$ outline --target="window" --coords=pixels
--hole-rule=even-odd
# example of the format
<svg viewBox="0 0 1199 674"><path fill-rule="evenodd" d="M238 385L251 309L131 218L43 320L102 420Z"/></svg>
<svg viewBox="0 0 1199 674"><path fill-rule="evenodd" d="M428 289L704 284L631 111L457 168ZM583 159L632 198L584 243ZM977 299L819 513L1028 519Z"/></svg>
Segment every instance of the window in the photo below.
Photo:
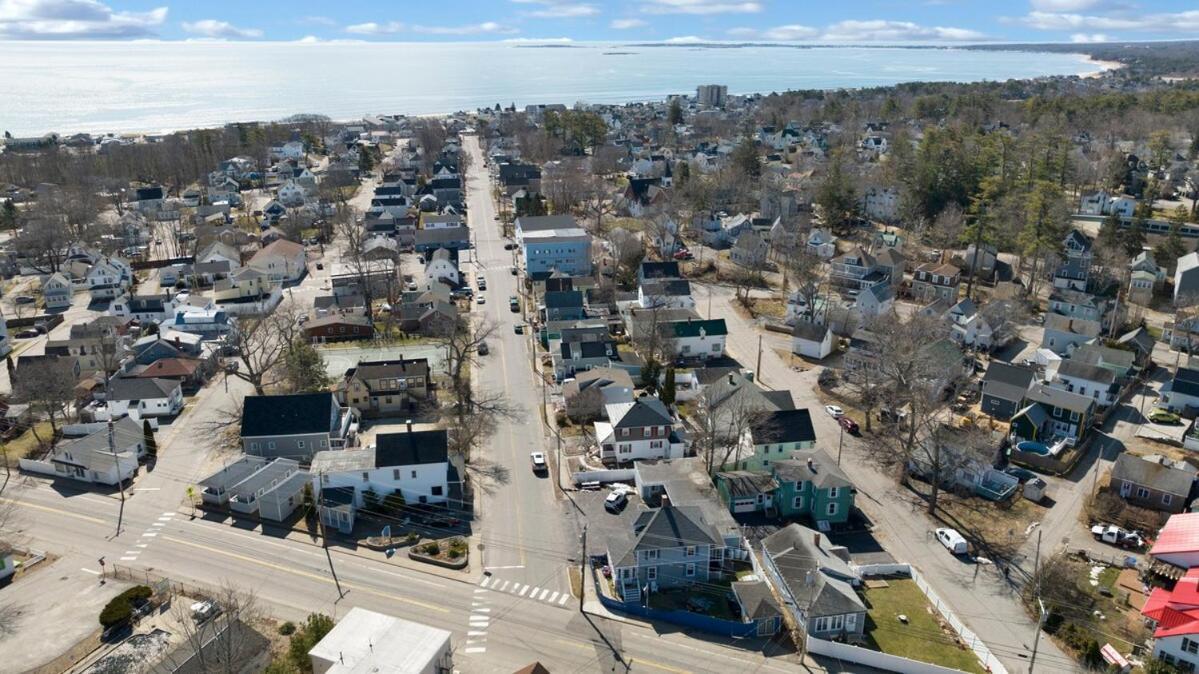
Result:
<svg viewBox="0 0 1199 674"><path fill-rule="evenodd" d="M657 577L657 571L656 567L651 566L647 568L647 580L654 581Z"/></svg>
<svg viewBox="0 0 1199 674"><path fill-rule="evenodd" d="M297 441L297 448L302 450L305 449L305 442L303 441Z"/></svg>
<svg viewBox="0 0 1199 674"><path fill-rule="evenodd" d="M1199 642L1190 639L1185 636L1182 640L1181 647L1183 651L1193 654L1199 654Z"/></svg>
<svg viewBox="0 0 1199 674"><path fill-rule="evenodd" d="M1076 422L1079 420L1080 416L1077 412L1070 412L1070 421L1072 422Z"/></svg>
<svg viewBox="0 0 1199 674"><path fill-rule="evenodd" d="M828 516L835 516L838 511L838 504L834 502L834 503L828 503L826 512Z"/></svg>
<svg viewBox="0 0 1199 674"><path fill-rule="evenodd" d="M397 467L396 469L393 469L393 480L400 480L400 471Z"/></svg>
<svg viewBox="0 0 1199 674"><path fill-rule="evenodd" d="M696 546L686 546L685 551L685 556L694 556L696 553Z"/></svg>
<svg viewBox="0 0 1199 674"><path fill-rule="evenodd" d="M1136 494L1137 499L1145 499L1149 497L1150 493L1148 489L1144 487L1137 487Z"/></svg>
<svg viewBox="0 0 1199 674"><path fill-rule="evenodd" d="M276 449L276 443L274 442L268 442L267 444L267 448L268 450L272 450Z"/></svg>
<svg viewBox="0 0 1199 674"><path fill-rule="evenodd" d="M686 577L694 577L696 569L695 568L695 564L690 563L686 565L685 574Z"/></svg>
<svg viewBox="0 0 1199 674"><path fill-rule="evenodd" d="M659 551L656 549L645 550L645 558L648 560L654 560L658 559L659 555Z"/></svg>
<svg viewBox="0 0 1199 674"><path fill-rule="evenodd" d="M251 442L250 447L251 451L258 451L259 449L259 443L255 442Z"/></svg>
<svg viewBox="0 0 1199 674"><path fill-rule="evenodd" d="M828 498L833 499L837 498L839 494L839 487L830 487L828 490Z"/></svg>
<svg viewBox="0 0 1199 674"><path fill-rule="evenodd" d="M363 472L362 475L362 481L364 482L368 482L369 480L369 472Z"/></svg>
<svg viewBox="0 0 1199 674"><path fill-rule="evenodd" d="M327 440L321 440L320 442L320 446L321 448L325 448L327 445Z"/></svg>
<svg viewBox="0 0 1199 674"><path fill-rule="evenodd" d="M431 494L434 496L443 496L443 487L439 486L432 486L431 489Z"/></svg>
<svg viewBox="0 0 1199 674"><path fill-rule="evenodd" d="M804 507L804 498L805 497L801 496L794 497L793 506L796 510L802 510Z"/></svg>
<svg viewBox="0 0 1199 674"><path fill-rule="evenodd" d="M1163 494L1161 500L1163 505L1170 505L1172 501L1172 495L1168 494Z"/></svg>
<svg viewBox="0 0 1199 674"><path fill-rule="evenodd" d="M413 470L411 472L411 477L412 479L416 479L417 475L417 471Z"/></svg>

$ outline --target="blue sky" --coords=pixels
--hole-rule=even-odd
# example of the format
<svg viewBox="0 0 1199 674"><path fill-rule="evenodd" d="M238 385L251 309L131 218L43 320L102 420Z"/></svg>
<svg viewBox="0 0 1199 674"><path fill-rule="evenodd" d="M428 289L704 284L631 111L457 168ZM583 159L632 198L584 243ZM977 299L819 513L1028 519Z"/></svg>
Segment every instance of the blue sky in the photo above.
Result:
<svg viewBox="0 0 1199 674"><path fill-rule="evenodd" d="M813 0L447 0L322 0L0 0L0 39L197 39L305 41L354 40L425 41L506 40L643 41L791 41L825 43L953 43L994 41L1031 42L1087 42L1199 38L1199 5L1193 0L843 0L839 3Z"/></svg>

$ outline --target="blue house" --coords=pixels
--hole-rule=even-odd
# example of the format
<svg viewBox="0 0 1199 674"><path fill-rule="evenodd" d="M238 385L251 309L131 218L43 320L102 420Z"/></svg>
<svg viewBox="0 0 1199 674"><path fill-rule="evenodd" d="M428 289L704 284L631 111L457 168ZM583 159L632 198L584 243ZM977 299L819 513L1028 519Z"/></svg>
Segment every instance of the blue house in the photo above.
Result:
<svg viewBox="0 0 1199 674"><path fill-rule="evenodd" d="M526 273L531 276L556 271L574 276L589 276L592 270L591 255L591 236L578 226L566 228L539 230L522 233L522 255Z"/></svg>

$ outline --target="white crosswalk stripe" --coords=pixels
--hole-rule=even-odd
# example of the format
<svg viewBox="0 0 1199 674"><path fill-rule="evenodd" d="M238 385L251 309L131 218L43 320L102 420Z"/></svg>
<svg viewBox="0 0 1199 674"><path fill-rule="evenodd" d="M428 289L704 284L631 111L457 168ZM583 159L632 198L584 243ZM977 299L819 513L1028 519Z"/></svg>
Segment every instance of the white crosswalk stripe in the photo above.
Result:
<svg viewBox="0 0 1199 674"><path fill-rule="evenodd" d="M572 596L569 592L555 591L549 588L542 588L514 581L504 580L490 575L480 580L479 584L481 587L475 589L475 593L494 591L508 593L522 598L545 602L552 605L565 606L567 602ZM476 596L475 600L483 600L482 596ZM475 602L473 606L481 606L480 602Z"/></svg>

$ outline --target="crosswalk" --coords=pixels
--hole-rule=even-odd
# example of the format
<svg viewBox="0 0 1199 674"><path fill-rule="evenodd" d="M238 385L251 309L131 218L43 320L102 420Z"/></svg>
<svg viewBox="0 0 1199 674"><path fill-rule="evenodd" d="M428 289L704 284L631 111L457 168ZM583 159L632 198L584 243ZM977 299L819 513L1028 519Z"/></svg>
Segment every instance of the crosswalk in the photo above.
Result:
<svg viewBox="0 0 1199 674"><path fill-rule="evenodd" d="M169 523L176 513L172 512L163 512L139 538L133 549L125 551L124 555L118 559L123 562L131 562L136 561L140 555L157 536L159 531Z"/></svg>
<svg viewBox="0 0 1199 674"><path fill-rule="evenodd" d="M495 592L511 594L521 598L533 600L557 606L566 606L572 595L568 592L560 592L514 581L505 580L491 576L486 576L480 581L479 586Z"/></svg>

